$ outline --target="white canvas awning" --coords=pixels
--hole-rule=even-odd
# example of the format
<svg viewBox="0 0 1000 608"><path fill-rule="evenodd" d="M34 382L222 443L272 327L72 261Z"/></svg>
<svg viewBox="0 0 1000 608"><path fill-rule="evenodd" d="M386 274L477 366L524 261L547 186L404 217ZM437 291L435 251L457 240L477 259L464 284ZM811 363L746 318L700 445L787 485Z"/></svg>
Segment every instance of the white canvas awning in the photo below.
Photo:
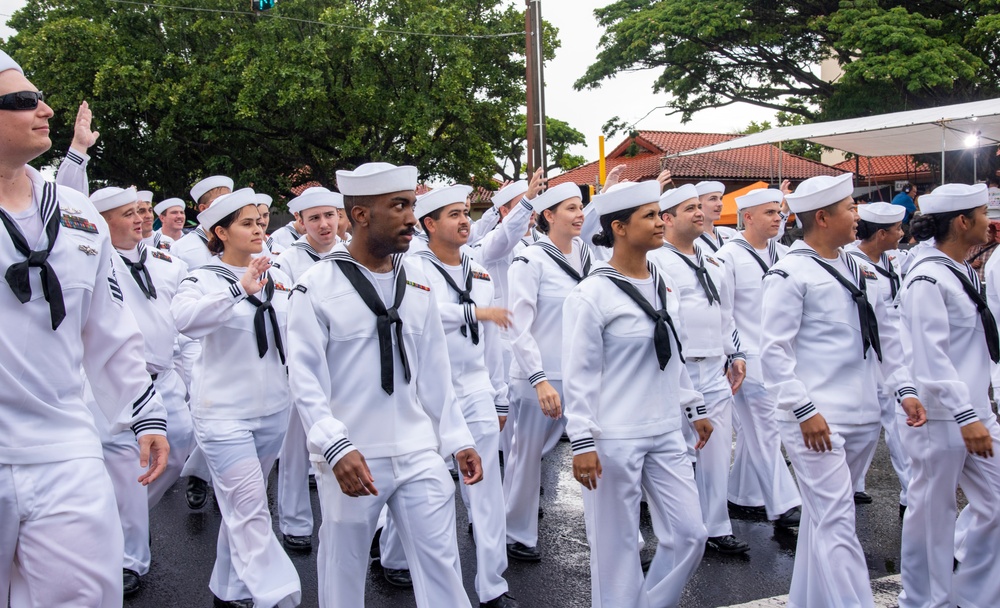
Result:
<svg viewBox="0 0 1000 608"><path fill-rule="evenodd" d="M872 157L905 154L934 153L1000 144L1000 98L983 101L878 115L844 120L774 128L758 133L710 146L681 152L671 156L686 156L787 141L805 140L855 154Z"/></svg>

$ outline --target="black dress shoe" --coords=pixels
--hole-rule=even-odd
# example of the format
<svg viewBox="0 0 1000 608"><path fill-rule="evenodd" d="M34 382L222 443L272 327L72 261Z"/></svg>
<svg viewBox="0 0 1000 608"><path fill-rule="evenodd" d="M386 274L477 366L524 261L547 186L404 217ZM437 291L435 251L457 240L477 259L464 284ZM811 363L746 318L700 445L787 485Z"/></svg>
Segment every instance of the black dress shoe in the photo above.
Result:
<svg viewBox="0 0 1000 608"><path fill-rule="evenodd" d="M487 602L480 603L480 608L519 608L520 606L517 601L506 593Z"/></svg>
<svg viewBox="0 0 1000 608"><path fill-rule="evenodd" d="M872 504L873 500L872 496L866 492L854 492L854 500L855 504Z"/></svg>
<svg viewBox="0 0 1000 608"><path fill-rule="evenodd" d="M375 533L370 548L370 557L371 561L378 561L380 558L380 539L382 531L382 528L378 528Z"/></svg>
<svg viewBox="0 0 1000 608"><path fill-rule="evenodd" d="M214 608L254 608L254 601L250 598L234 600L223 600L214 596L213 605Z"/></svg>
<svg viewBox="0 0 1000 608"><path fill-rule="evenodd" d="M724 536L708 538L706 544L708 548L719 553L727 555L733 555L746 553L749 549L749 545L745 542L738 539L732 535L726 535Z"/></svg>
<svg viewBox="0 0 1000 608"><path fill-rule="evenodd" d="M529 547L519 542L507 543L507 556L518 561L531 562L538 562L542 559L540 553L536 547Z"/></svg>
<svg viewBox="0 0 1000 608"><path fill-rule="evenodd" d="M544 517L544 510L542 506L540 505L539 504L538 511L538 518L540 519Z"/></svg>
<svg viewBox="0 0 1000 608"><path fill-rule="evenodd" d="M727 501L728 510L731 518L742 519L766 519L767 515L765 506L747 506L738 504L731 501Z"/></svg>
<svg viewBox="0 0 1000 608"><path fill-rule="evenodd" d="M189 476L186 492L186 500L190 509L196 510L204 507L208 498L208 484L206 481L194 476Z"/></svg>
<svg viewBox="0 0 1000 608"><path fill-rule="evenodd" d="M645 573L649 570L651 563L653 560L653 554L645 557L640 556L640 563L642 572Z"/></svg>
<svg viewBox="0 0 1000 608"><path fill-rule="evenodd" d="M383 575L387 582L394 586L404 588L409 588L413 586L410 570L406 569L392 569L383 567Z"/></svg>
<svg viewBox="0 0 1000 608"><path fill-rule="evenodd" d="M907 508L907 505L900 504L899 507L899 517L900 519L904 518L905 513Z"/></svg>
<svg viewBox="0 0 1000 608"><path fill-rule="evenodd" d="M139 591L141 584L138 573L130 569L123 569L123 597L127 597L132 595Z"/></svg>
<svg viewBox="0 0 1000 608"><path fill-rule="evenodd" d="M283 537L283 541L284 547L288 550L301 553L309 553L312 549L312 545L311 536L298 536L285 534Z"/></svg>
<svg viewBox="0 0 1000 608"><path fill-rule="evenodd" d="M785 528L785 529L798 527L800 523L801 513L801 507L793 507L780 516L775 522L775 525L780 528Z"/></svg>

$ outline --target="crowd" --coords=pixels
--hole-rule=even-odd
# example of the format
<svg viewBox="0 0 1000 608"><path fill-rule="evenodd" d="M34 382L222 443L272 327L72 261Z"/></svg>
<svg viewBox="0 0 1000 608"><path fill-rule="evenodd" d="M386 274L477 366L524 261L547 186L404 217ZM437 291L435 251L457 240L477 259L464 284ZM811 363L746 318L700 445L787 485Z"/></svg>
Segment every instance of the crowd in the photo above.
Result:
<svg viewBox="0 0 1000 608"><path fill-rule="evenodd" d="M288 201L295 220L267 235L272 198L216 175L190 188L199 226L184 230L186 201L119 186L89 191L90 108L81 106L73 145L52 183L27 164L49 149L50 107L14 61L0 51L0 264L4 273L0 411L0 591L13 607L120 606L150 569L149 510L184 476L189 507L202 508L213 493L223 517L209 585L217 607L293 607L301 602L300 580L286 551L312 551L311 477L319 495L318 591L321 607L363 607L367 567L377 558L391 584L411 586L419 607L469 607L456 540L455 475L476 543L475 590L480 607L519 607L503 576L509 560L545 560L538 536L543 458L565 434L572 445L574 478L581 484L591 568L592 604L609 608L675 606L706 551L740 555L754 548L733 534L729 509L755 510L798 535L789 605L798 608L874 606L868 570L855 528L855 502L870 501L863 482L883 430L901 487L903 607L994 607L1000 598L1000 471L992 449L1000 434L989 391L1000 348L995 317L1000 257L985 263L985 284L966 260L970 249L988 243L987 185L945 184L924 195L909 228L920 245L899 251L906 208L886 203L855 205L853 175L813 177L792 188L754 190L736 199L743 231L717 227L725 186L716 180L672 187L669 173L647 182L619 182L617 170L587 206L573 183L548 188L543 173L501 187L481 220L469 219L469 186L441 187L417 197L417 168L372 161L336 174L336 191L317 185ZM647 504L658 544L651 562L641 563L640 503ZM265 483L278 458L278 538L273 531ZM778 243L789 217L792 212L803 236L788 246ZM955 491L961 486L969 505L958 515Z"/></svg>

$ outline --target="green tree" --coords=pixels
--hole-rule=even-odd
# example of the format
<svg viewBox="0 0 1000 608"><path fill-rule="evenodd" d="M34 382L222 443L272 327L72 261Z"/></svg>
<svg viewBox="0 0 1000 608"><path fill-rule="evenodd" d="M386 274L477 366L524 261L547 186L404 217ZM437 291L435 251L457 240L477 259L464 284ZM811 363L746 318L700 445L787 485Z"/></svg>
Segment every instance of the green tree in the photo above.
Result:
<svg viewBox="0 0 1000 608"><path fill-rule="evenodd" d="M101 137L93 153L92 178L114 184L149 184L161 196L183 195L198 177L219 172L262 191L283 194L291 187L314 179L332 187L335 171L372 160L418 165L422 178L435 177L491 185L496 158L506 155L517 115L524 102L524 35L464 39L450 34L481 35L523 32L523 12L501 0L285 0L259 17L248 13L245 3L235 0L175 0L169 4L208 9L195 11L94 0L30 0L8 23L18 32L3 45L20 62L34 82L48 94L57 117L52 121L54 147L40 162L54 162L64 153L72 134L72 121L81 99L90 101ZM545 28L546 56L550 59L558 45L556 28Z"/></svg>
<svg viewBox="0 0 1000 608"><path fill-rule="evenodd" d="M800 114L793 114L780 110L776 115L776 124L772 125L770 121L763 121L759 123L753 121L739 134L746 135L766 131L774 126L780 127L806 124L810 121ZM784 151L793 154L819 162L822 156L823 151L830 148L804 140L783 141L781 146Z"/></svg>
<svg viewBox="0 0 1000 608"><path fill-rule="evenodd" d="M558 169L564 171L575 168L587 162L584 156L571 154L568 149L574 145L582 145L586 143L585 135L564 121L551 117L546 117L546 143L547 159L546 172ZM519 114L511 128L505 130L512 135L504 148L505 154L496 161L495 171L505 180L525 179L525 151L527 135L525 114Z"/></svg>

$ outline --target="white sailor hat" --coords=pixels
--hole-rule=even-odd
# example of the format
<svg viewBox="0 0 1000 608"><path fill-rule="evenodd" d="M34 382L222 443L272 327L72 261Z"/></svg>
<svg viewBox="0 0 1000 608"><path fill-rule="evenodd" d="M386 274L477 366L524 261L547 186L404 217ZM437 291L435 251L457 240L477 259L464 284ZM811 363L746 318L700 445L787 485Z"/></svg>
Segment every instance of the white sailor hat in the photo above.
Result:
<svg viewBox="0 0 1000 608"><path fill-rule="evenodd" d="M118 187L108 187L97 190L89 196L97 211L102 213L128 204L134 203L138 200L136 188L132 187L125 189Z"/></svg>
<svg viewBox="0 0 1000 608"><path fill-rule="evenodd" d="M853 181L853 173L846 173L838 176L818 176L807 179L800 183L794 192L784 197L793 213L800 213L812 211L832 205L852 196L854 188Z"/></svg>
<svg viewBox="0 0 1000 608"><path fill-rule="evenodd" d="M192 200L197 204L202 196L211 190L216 188L223 187L230 189L231 192L234 187L234 183L232 179L226 176L216 175L204 179L198 182L191 188L190 193Z"/></svg>
<svg viewBox="0 0 1000 608"><path fill-rule="evenodd" d="M983 183L971 185L952 183L942 185L936 188L930 193L922 195L919 199L919 206L922 213L927 214L936 214L968 210L987 205L989 201L988 186Z"/></svg>
<svg viewBox="0 0 1000 608"><path fill-rule="evenodd" d="M660 194L660 184L655 179L641 182L622 182L610 187L598 195L594 196L591 201L600 217L658 201Z"/></svg>
<svg viewBox="0 0 1000 608"><path fill-rule="evenodd" d="M582 198L582 194L578 185L572 182L567 182L555 186L545 191L533 199L531 203L533 210L538 213L551 208L573 197Z"/></svg>
<svg viewBox="0 0 1000 608"><path fill-rule="evenodd" d="M248 205L256 206L257 202L256 194L252 188L244 188L216 198L207 209L198 214L198 222L205 231L210 231L213 226L228 215Z"/></svg>
<svg viewBox="0 0 1000 608"><path fill-rule="evenodd" d="M750 191L744 195L736 197L735 201L738 211L764 204L774 202L779 203L783 200L784 195L780 190L768 188L759 188Z"/></svg>
<svg viewBox="0 0 1000 608"><path fill-rule="evenodd" d="M0 72L8 70L15 70L22 74L23 74L22 68L6 53L2 50L0 50Z"/></svg>
<svg viewBox="0 0 1000 608"><path fill-rule="evenodd" d="M696 186L689 184L685 184L665 192L659 197L660 211L664 212L690 199L697 199L699 196Z"/></svg>
<svg viewBox="0 0 1000 608"><path fill-rule="evenodd" d="M463 185L454 185L452 186L436 189L417 197L415 209L415 215L418 220L443 207L456 203L465 203L467 198L473 189L471 186Z"/></svg>
<svg viewBox="0 0 1000 608"><path fill-rule="evenodd" d="M257 205L266 205L269 209L274 199L269 195L262 193L256 193L256 201Z"/></svg>
<svg viewBox="0 0 1000 608"><path fill-rule="evenodd" d="M352 171L338 170L336 173L338 190L345 196L361 196L378 195L406 191L415 191L417 185L418 171L416 167L410 166L396 166L390 163L378 162L364 163Z"/></svg>
<svg viewBox="0 0 1000 608"><path fill-rule="evenodd" d="M169 209L174 207L178 207L184 209L186 206L183 200L179 198L170 198L160 202L154 207L154 211L157 215L161 215Z"/></svg>
<svg viewBox="0 0 1000 608"><path fill-rule="evenodd" d="M522 196L527 192L529 185L526 180L520 180L512 183L493 194L492 201L494 208L498 208L515 199Z"/></svg>
<svg viewBox="0 0 1000 608"><path fill-rule="evenodd" d="M725 188L724 184L718 181L701 181L695 185L698 196L702 196L711 193L717 192L721 194L725 194Z"/></svg>
<svg viewBox="0 0 1000 608"><path fill-rule="evenodd" d="M153 192L146 190L137 191L137 200L151 203L153 199Z"/></svg>
<svg viewBox="0 0 1000 608"><path fill-rule="evenodd" d="M875 202L857 206L860 219L873 224L886 225L894 224L903 221L906 211L906 209L900 205L895 205L885 202Z"/></svg>
<svg viewBox="0 0 1000 608"><path fill-rule="evenodd" d="M325 206L338 207L338 201L343 209L343 196L324 187L316 186L305 189L298 197L291 200L288 205L289 211L293 213L300 213L305 210L314 207Z"/></svg>

